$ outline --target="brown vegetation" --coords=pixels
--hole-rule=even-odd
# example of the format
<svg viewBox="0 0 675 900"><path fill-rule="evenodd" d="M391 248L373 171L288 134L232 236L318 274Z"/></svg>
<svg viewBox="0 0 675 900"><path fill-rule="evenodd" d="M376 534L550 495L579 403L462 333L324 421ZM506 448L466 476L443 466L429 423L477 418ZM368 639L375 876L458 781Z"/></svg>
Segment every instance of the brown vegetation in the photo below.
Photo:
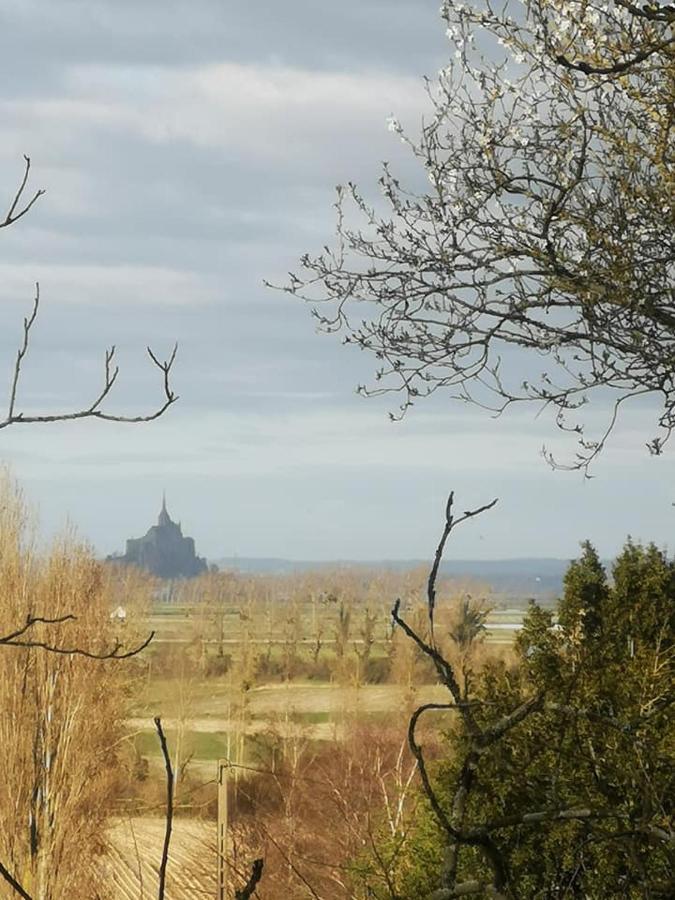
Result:
<svg viewBox="0 0 675 900"><path fill-rule="evenodd" d="M367 875L386 885L395 853L380 840L383 827L389 834L405 836L406 825L414 813L418 798L412 787L415 780L415 764L403 738L405 730L404 718L399 712L386 727L353 720L344 741L336 744L316 744L302 738L285 742L278 753L252 767L233 799L233 823L231 827L232 856L230 863L234 872L244 867L256 846L265 860L265 872L257 894L263 900L281 897L326 900L355 897L356 883Z"/></svg>
<svg viewBox="0 0 675 900"><path fill-rule="evenodd" d="M69 535L56 542L45 558L37 554L31 539L30 520L21 496L5 473L0 481L0 633L7 635L17 631L17 623L32 622L28 642L38 646L4 646L0 655L0 743L3 760L3 777L0 792L0 858L29 894L48 900L105 896L94 860L104 847L103 829L119 784L118 765L122 755L127 690L124 671L114 659L87 658L86 652L98 658L135 637L133 621L123 625L110 618L114 600L101 568L88 550Z"/></svg>

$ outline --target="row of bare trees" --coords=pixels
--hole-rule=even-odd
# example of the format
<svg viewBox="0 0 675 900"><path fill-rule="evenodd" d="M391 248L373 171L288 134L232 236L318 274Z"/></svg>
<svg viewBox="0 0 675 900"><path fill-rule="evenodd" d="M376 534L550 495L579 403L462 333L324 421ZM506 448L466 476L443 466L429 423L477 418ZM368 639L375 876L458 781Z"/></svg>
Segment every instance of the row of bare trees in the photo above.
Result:
<svg viewBox="0 0 675 900"><path fill-rule="evenodd" d="M189 617L188 626L180 632L183 644L201 676L230 674L249 684L268 680L290 681L302 676L357 686L370 682L392 681L412 686L419 674L419 653L393 625L388 597L401 596L405 601L410 614L418 618L424 615L426 571L422 566L409 571L377 571L364 568L298 573L283 576L243 575L227 572L211 572L181 587L175 598ZM467 616L480 614L484 620L491 605L491 590L478 583L445 578L438 581L445 603L441 614L443 626L453 635L467 626Z"/></svg>

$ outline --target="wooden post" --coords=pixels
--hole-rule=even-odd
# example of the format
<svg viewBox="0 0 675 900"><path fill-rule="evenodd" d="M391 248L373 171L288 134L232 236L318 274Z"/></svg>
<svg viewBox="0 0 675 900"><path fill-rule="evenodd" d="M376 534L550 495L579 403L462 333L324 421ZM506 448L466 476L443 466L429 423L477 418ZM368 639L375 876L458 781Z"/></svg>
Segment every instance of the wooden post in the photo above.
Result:
<svg viewBox="0 0 675 900"><path fill-rule="evenodd" d="M228 798L227 794L228 784L228 771L230 764L228 759L218 759L218 779L217 838L218 873L217 886L217 900L228 900L228 865L227 861L228 827Z"/></svg>

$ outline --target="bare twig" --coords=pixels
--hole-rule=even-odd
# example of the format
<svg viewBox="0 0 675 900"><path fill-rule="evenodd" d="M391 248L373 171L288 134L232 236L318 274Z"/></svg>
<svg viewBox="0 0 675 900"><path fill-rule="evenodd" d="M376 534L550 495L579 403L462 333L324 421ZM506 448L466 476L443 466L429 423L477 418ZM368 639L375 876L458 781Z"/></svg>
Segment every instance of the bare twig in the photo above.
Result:
<svg viewBox="0 0 675 900"><path fill-rule="evenodd" d="M170 377L177 350L176 344L167 360L161 360L148 346L147 351L153 364L162 372L163 400L153 412L144 415L132 416L108 413L101 409L101 405L111 392L119 373L119 367L114 363L115 345L105 351L103 386L90 405L81 409L50 414L27 415L17 411L17 397L23 363L29 349L31 334L40 308L40 287L37 283L31 313L25 317L23 323L23 336L17 352L11 379L8 408L5 417L0 419L0 429L13 425L58 422L89 418L122 423L135 423L148 422L158 418L178 399L171 386ZM24 156L25 166L23 177L7 213L0 223L0 229L10 226L25 215L45 192L40 189L25 203L24 194L29 178L31 164L29 156Z"/></svg>
<svg viewBox="0 0 675 900"><path fill-rule="evenodd" d="M450 534L455 527L468 519L476 516L492 508L498 501L497 497L489 503L470 511L466 511L458 518L454 518L452 510L454 502L454 491L451 491L446 505L445 522L444 530L438 545L428 580L427 590L428 604L428 609L431 631L433 641L433 624L436 599L436 583L440 564L444 553L445 545Z"/></svg>
<svg viewBox="0 0 675 900"><path fill-rule="evenodd" d="M46 191L42 189L37 190L30 200L23 206L21 206L23 194L28 182L30 172L31 162L30 158L24 154L25 165L23 177L12 203L6 215L4 220L0 221L0 229L10 226L24 216L31 208L34 204Z"/></svg>
<svg viewBox="0 0 675 900"><path fill-rule="evenodd" d="M17 353L11 388L10 398L7 418L10 422L14 417L16 395L22 361L28 349L30 331L36 318L39 306L40 298L40 294L39 283L36 283L36 291L31 314L24 318L23 327L23 339L22 344Z"/></svg>
<svg viewBox="0 0 675 900"><path fill-rule="evenodd" d="M173 785L174 779L170 756L165 735L162 726L160 717L155 717L154 722L159 739L165 764L167 790L165 835L161 860L159 870L158 900L164 900L167 867L169 855L169 847L171 838L173 815Z"/></svg>
<svg viewBox="0 0 675 900"><path fill-rule="evenodd" d="M69 614L54 618L28 616L24 625L12 632L0 637L0 644L10 644L16 639L20 637L37 624L60 624L75 619L75 615Z"/></svg>

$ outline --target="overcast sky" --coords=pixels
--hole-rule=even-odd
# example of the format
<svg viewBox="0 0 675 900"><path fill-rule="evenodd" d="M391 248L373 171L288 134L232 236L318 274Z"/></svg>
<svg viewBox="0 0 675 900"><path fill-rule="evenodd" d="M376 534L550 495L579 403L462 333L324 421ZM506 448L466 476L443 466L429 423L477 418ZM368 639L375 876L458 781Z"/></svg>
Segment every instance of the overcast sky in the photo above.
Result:
<svg viewBox="0 0 675 900"><path fill-rule="evenodd" d="M551 418L524 409L498 420L437 397L396 425L387 420L397 399L363 400L353 390L372 373L372 361L317 333L302 302L262 287L263 278L281 281L302 255L332 240L334 185L352 179L374 195L381 160L408 173L405 149L385 125L392 112L413 132L426 108L422 75L433 76L449 54L436 0L141 0L0 0L0 198L8 204L22 172L22 153L33 157L33 186L48 190L27 218L0 233L0 359L8 386L22 322L39 279L44 303L20 392L22 409L45 412L86 405L98 388L104 346L117 344L122 374L110 411L147 412L160 397L158 379L143 353L147 342L162 356L179 340L174 385L181 399L159 422L122 427L98 422L11 428L0 432L0 458L11 465L50 534L69 519L102 555L123 548L126 537L140 535L155 520L165 488L170 512L196 540L201 555L282 556L303 559L426 557L435 547L446 492L453 487L463 508L500 496L498 508L456 533L450 557L574 556L580 539L590 537L605 556L616 552L627 534L673 546L673 450L653 461L643 447L652 434L649 409L637 409L624 420L590 483L575 474L551 471L538 454L544 442L571 456L575 447L556 434Z"/></svg>

